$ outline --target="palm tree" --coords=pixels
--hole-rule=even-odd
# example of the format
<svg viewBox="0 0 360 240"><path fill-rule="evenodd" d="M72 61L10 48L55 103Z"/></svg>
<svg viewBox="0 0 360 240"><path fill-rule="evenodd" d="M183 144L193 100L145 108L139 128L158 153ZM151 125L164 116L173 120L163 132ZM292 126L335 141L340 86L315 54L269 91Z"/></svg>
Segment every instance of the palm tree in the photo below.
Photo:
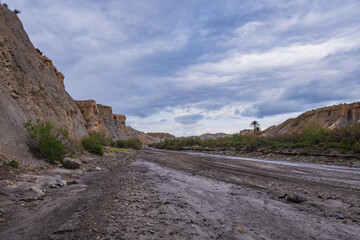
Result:
<svg viewBox="0 0 360 240"><path fill-rule="evenodd" d="M250 127L251 125L254 129L254 134L255 134L260 131L260 123L257 121L255 120L251 122Z"/></svg>

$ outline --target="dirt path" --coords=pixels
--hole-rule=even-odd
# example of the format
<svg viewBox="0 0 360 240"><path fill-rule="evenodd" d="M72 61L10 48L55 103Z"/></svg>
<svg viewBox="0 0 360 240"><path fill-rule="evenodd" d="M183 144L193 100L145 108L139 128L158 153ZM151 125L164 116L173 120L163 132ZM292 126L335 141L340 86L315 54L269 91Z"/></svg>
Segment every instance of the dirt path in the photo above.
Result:
<svg viewBox="0 0 360 240"><path fill-rule="evenodd" d="M55 169L42 173L37 173L37 179L32 182L24 181L34 179L32 174L18 178L24 180L0 188L0 223L0 239L359 239L360 233L360 170L355 168L333 168L328 166L300 165L302 166L243 160L177 152L142 150L135 154L111 156L96 158L84 165L81 171ZM24 195L19 193L20 185L25 189L36 184L41 189L46 190L46 194L35 200L23 201ZM65 181L65 185L60 188L60 183ZM19 191L10 190L12 186ZM48 181L50 185L41 184Z"/></svg>

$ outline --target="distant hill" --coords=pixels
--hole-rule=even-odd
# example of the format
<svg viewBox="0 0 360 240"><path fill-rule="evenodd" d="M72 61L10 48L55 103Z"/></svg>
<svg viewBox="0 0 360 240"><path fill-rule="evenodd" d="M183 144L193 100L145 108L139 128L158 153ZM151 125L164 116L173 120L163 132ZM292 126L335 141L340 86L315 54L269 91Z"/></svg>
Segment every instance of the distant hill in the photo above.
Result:
<svg viewBox="0 0 360 240"><path fill-rule="evenodd" d="M201 138L199 139L205 140L212 139L216 139L226 137L231 136L231 134L219 133L212 134L210 133L207 133L203 134L199 136Z"/></svg>
<svg viewBox="0 0 360 240"><path fill-rule="evenodd" d="M360 102L356 102L351 104L343 104L320 108L306 112L302 114L296 118L291 118L280 124L275 126L272 126L265 130L260 134L263 136L278 136L286 134L298 133L309 127L321 127L325 129L329 129L342 128L355 124L360 124Z"/></svg>

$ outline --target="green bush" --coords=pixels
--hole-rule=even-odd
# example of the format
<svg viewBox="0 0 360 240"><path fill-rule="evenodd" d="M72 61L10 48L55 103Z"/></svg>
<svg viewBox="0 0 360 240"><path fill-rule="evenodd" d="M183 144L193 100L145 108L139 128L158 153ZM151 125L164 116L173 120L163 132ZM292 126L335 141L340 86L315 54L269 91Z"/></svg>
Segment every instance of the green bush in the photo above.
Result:
<svg viewBox="0 0 360 240"><path fill-rule="evenodd" d="M102 144L99 138L99 135L95 133L90 133L89 136L84 136L81 141L82 145L86 151L102 156L104 153L103 149Z"/></svg>
<svg viewBox="0 0 360 240"><path fill-rule="evenodd" d="M31 138L36 142L38 146L43 157L47 158L50 162L61 161L63 160L67 152L65 148L66 141L68 140L69 136L67 131L59 128L55 128L51 123L47 122L40 121L38 118L34 124L31 119L24 124L25 127L29 133Z"/></svg>
<svg viewBox="0 0 360 240"><path fill-rule="evenodd" d="M17 161L13 160L11 161L10 161L9 165L14 168L18 168L19 167L19 163Z"/></svg>
<svg viewBox="0 0 360 240"><path fill-rule="evenodd" d="M141 142L139 139L130 139L126 140L120 140L116 141L116 147L121 148L129 148L137 150L140 150L141 148L142 143Z"/></svg>

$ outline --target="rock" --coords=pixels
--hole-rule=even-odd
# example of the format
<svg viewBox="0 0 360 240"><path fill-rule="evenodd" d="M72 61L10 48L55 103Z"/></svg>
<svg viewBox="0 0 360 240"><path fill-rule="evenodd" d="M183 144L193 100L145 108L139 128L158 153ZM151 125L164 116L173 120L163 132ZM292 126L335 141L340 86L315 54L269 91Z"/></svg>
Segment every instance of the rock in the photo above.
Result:
<svg viewBox="0 0 360 240"><path fill-rule="evenodd" d="M337 217L339 219L344 219L345 218L343 214L338 214Z"/></svg>
<svg viewBox="0 0 360 240"><path fill-rule="evenodd" d="M67 157L62 161L62 165L63 163L64 168L69 169L75 169L79 168L81 163L80 164L80 160L72 158Z"/></svg>
<svg viewBox="0 0 360 240"><path fill-rule="evenodd" d="M67 185L72 185L77 184L79 183L75 180L71 180L73 181L67 181Z"/></svg>
<svg viewBox="0 0 360 240"><path fill-rule="evenodd" d="M291 195L287 195L286 198L287 201L295 203L300 203L308 200L304 197L297 194L293 194Z"/></svg>
<svg viewBox="0 0 360 240"><path fill-rule="evenodd" d="M22 193L22 198L19 200L22 201L28 202L40 199L45 195L44 191L35 186L31 187L26 191L27 192Z"/></svg>

